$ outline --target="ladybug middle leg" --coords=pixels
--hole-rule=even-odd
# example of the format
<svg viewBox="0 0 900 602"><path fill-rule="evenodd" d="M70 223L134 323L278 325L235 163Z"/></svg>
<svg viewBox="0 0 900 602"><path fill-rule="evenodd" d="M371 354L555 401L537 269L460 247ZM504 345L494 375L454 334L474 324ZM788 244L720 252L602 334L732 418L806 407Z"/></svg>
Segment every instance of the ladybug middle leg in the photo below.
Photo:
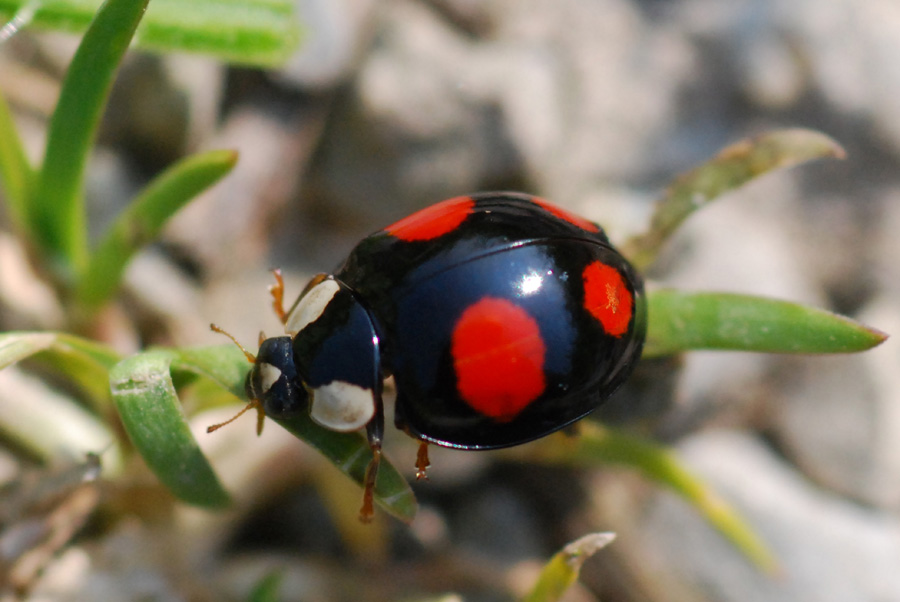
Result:
<svg viewBox="0 0 900 602"><path fill-rule="evenodd" d="M383 404L379 394L376 400L376 412L366 427L368 443L372 453L372 457L366 469L364 480L363 502L360 512L360 520L367 523L371 521L374 515L374 490L382 454L382 442L384 431L384 415Z"/></svg>

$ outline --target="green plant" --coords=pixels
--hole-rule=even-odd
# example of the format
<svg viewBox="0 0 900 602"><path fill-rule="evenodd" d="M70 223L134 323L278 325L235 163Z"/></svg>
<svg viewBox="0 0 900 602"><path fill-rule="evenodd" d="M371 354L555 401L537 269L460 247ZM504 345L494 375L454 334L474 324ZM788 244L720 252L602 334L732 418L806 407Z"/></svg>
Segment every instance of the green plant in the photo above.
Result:
<svg viewBox="0 0 900 602"><path fill-rule="evenodd" d="M197 193L226 174L237 158L231 152L217 151L184 160L158 177L112 226L93 250L88 249L81 189L85 163L114 72L139 23L148 0L108 0L94 18L70 67L49 132L44 166L37 170L27 162L7 107L0 97L0 172L11 218L65 303L72 330L80 330L113 295L127 260L157 234L164 221ZM178 392L194 387L192 413L223 404L223 390L240 399L248 366L244 354L232 345L183 349L156 349L123 359L101 345L67 333L13 332L0 335L0 368L28 359L60 373L77 391L68 404L84 423L103 430L119 444L109 454L138 452L166 487L184 502L209 507L223 507L230 499L190 432ZM669 290L649 293L648 358L696 349L720 349L791 353L860 352L880 343L886 336L843 317L787 302L721 293L691 293ZM714 159L677 180L662 198L648 231L627 243L623 250L640 269L650 266L672 232L694 211L760 175L812 159L841 156L842 150L824 135L804 130L785 130L734 145ZM570 445L532 444L521 458L575 464L620 463L632 467L686 498L761 567L772 568L775 562L762 543L720 499L681 466L669 450L614 429L586 425L583 436ZM363 435L334 433L303 417L276 422L319 451L352 480L362 483L369 448ZM45 441L42 433L55 410L38 402L5 409L0 415L0 429L38 457L47 458L60 441ZM375 493L380 507L407 522L414 517L417 505L407 482L389 462L383 462ZM120 421L128 436L117 434Z"/></svg>
<svg viewBox="0 0 900 602"><path fill-rule="evenodd" d="M523 599L524 602L553 602L561 598L563 594L577 579L583 563L595 553L611 543L615 538L614 534L608 533L593 533L584 536L568 544L551 558L544 566L535 584Z"/></svg>
<svg viewBox="0 0 900 602"><path fill-rule="evenodd" d="M287 60L301 39L300 28L294 17L294 3L289 0L193 0L186 2L179 0L154 0L142 19L134 37L134 45L140 49L161 52L184 51L208 54L233 63L261 66L277 66ZM87 29L101 4L101 0L57 0L37 3L30 0L0 0L0 22L19 23L23 26L82 34Z"/></svg>
<svg viewBox="0 0 900 602"><path fill-rule="evenodd" d="M117 218L92 249L88 246L83 189L84 173L99 122L116 71L147 6L147 0L114 0L103 6L91 23L70 65L48 131L44 161L39 167L29 164L8 106L0 94L0 177L9 219L31 256L33 262L59 296L69 329L76 332L88 330L100 309L115 294L128 261L142 247L154 239L166 221L197 194L224 177L236 163L237 155L232 151L212 151L184 159L158 176ZM0 427L7 439L37 458L48 460L59 452L81 453L88 432L94 434L91 440L115 441L116 420L109 389L109 370L122 358L101 344L69 334L43 332L21 335L14 333L0 335L0 367L31 357L37 365L58 373L79 392L72 399L52 398L2 404ZM36 20L87 24L75 14L89 9L93 15L97 3L47 3L34 15ZM0 4L0 19L29 8L9 2ZM118 444L105 453L107 467L121 467Z"/></svg>
<svg viewBox="0 0 900 602"><path fill-rule="evenodd" d="M657 356L695 349L724 349L795 353L832 353L864 350L881 342L885 335L843 317L787 302L729 294L656 291L650 293L647 356ZM788 130L741 143L679 180L660 203L652 229L625 246L646 267L675 226L703 204L684 204L685 196L701 195L709 201L767 171L811 159L840 153L838 146L820 134L801 130ZM176 442L174 431L167 431L165 440L147 436L137 427L157 418L157 412L181 416L180 404L172 386L135 396L135 382L168 381L170 368L205 375L240 397L247 368L246 358L237 348L228 345L206 349L153 351L128 359L113 370L112 389L120 413L137 447L162 454L162 448L193 445L187 440ZM592 430L583 437L581 447L556 460L578 462L615 461L633 466L688 498L720 528L763 566L771 563L761 545L714 495L679 467L667 450L615 430ZM368 446L362 433L336 434L316 425L307 417L276 421L282 426L316 448L357 482L362 482ZM408 521L415 513L415 504L406 482L389 467L379 478L376 494L383 510ZM160 472L162 482L171 482L179 476ZM210 495L197 492L184 499Z"/></svg>
<svg viewBox="0 0 900 602"><path fill-rule="evenodd" d="M71 62L49 127L43 164L37 168L29 164L14 126L9 107L0 96L0 174L6 194L8 213L20 235L64 302L69 322L76 330L86 325L117 288L125 266L134 253L156 237L165 221L192 198L228 173L237 160L236 152L214 151L184 159L158 176L106 231L94 250L88 246L83 187L85 168L115 73L149 1L117 0L104 5L91 25Z"/></svg>

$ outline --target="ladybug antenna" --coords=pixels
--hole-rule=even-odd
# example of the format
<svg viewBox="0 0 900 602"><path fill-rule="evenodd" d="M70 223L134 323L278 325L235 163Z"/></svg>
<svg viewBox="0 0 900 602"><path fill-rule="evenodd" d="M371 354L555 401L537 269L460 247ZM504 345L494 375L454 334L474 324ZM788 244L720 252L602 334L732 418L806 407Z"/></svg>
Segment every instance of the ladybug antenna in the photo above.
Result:
<svg viewBox="0 0 900 602"><path fill-rule="evenodd" d="M248 404L235 415L227 421L209 426L206 433L211 433L231 423L240 417L250 409L256 409L257 413L257 434L261 435L263 429L265 414L263 407L259 399L251 399ZM231 339L241 350L247 359L252 364L256 364L256 357L242 346L234 336L213 323L210 326L211 330L224 335Z"/></svg>
<svg viewBox="0 0 900 602"><path fill-rule="evenodd" d="M233 417L224 422L212 425L207 428L207 433L211 433L233 422L242 416L243 414L252 409L257 409L257 434L260 435L263 428L265 413L259 400L257 399L253 399Z"/></svg>
<svg viewBox="0 0 900 602"><path fill-rule="evenodd" d="M215 332L226 336L232 340L241 350L245 356L251 364L256 364L256 357L251 353L245 349L241 343L237 341L235 337L215 324L210 324L210 329Z"/></svg>

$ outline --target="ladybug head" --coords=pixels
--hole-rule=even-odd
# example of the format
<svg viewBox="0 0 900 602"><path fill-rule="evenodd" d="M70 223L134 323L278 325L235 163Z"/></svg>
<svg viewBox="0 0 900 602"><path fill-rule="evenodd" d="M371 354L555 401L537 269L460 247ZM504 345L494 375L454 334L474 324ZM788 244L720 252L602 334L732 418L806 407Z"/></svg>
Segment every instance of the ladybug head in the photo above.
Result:
<svg viewBox="0 0 900 602"><path fill-rule="evenodd" d="M252 366L245 380L245 393L250 403L229 420L208 427L206 432L210 433L232 422L251 409L257 409L257 432L261 435L265 417L283 418L298 414L307 408L309 395L298 378L291 349L291 336L266 338L260 333L260 345L257 357L246 350L233 336L216 325L211 323L211 329L230 338L241 350Z"/></svg>
<svg viewBox="0 0 900 602"><path fill-rule="evenodd" d="M240 413L227 422L209 427L211 432L232 421L253 407L258 411L258 433L261 429L265 417L288 418L306 412L318 424L334 431L354 431L371 422L381 404L381 376L378 337L368 313L349 288L326 274L313 280L289 312L280 312L288 334L270 338L260 337L259 351L256 356L245 350L231 335L212 324L212 329L229 337L241 348L252 366L245 379L245 393L250 402Z"/></svg>
<svg viewBox="0 0 900 602"><path fill-rule="evenodd" d="M280 336L266 339L262 341L254 363L246 378L245 391L248 399L257 401L266 415L276 418L286 417L299 414L307 409L309 396L303 385L298 380L292 349L292 340L290 336Z"/></svg>

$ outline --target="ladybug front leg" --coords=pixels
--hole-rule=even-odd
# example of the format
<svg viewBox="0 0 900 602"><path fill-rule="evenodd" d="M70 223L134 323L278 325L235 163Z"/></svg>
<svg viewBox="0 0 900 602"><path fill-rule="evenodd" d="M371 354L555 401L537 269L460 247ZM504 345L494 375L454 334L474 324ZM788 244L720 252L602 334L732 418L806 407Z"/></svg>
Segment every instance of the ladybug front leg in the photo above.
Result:
<svg viewBox="0 0 900 602"><path fill-rule="evenodd" d="M366 426L368 443L373 455L365 471L363 501L360 513L360 520L364 522L370 522L374 515L374 490L382 453L382 442L384 431L384 411L380 393L377 393L375 402L376 408L374 416Z"/></svg>
<svg viewBox="0 0 900 602"><path fill-rule="evenodd" d="M287 314L284 308L284 282L281 270L276 268L272 270L276 283L268 288L273 300L272 304L274 312L283 325L287 320Z"/></svg>

